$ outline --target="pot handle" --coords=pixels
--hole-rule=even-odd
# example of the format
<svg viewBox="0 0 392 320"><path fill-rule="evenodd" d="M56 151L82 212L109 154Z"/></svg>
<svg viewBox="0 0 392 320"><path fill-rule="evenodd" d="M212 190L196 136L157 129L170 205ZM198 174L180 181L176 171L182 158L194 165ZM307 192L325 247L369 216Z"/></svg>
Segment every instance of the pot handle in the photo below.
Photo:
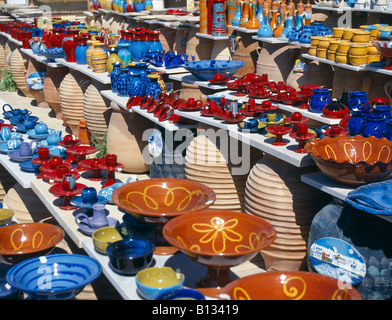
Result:
<svg viewBox="0 0 392 320"><path fill-rule="evenodd" d="M6 112L5 107L9 106L8 107L11 109L8 111L13 111L13 110L12 106L8 104L4 104L2 109L3 109L4 112Z"/></svg>

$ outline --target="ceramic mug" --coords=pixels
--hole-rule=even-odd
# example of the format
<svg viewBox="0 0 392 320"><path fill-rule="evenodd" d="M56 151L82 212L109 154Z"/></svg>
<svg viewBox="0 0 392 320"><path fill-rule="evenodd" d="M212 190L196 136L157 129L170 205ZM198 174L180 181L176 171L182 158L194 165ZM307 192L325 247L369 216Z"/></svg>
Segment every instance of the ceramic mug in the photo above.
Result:
<svg viewBox="0 0 392 320"><path fill-rule="evenodd" d="M27 157L32 155L36 150L38 146L38 142L34 140L35 141L27 142L23 142L20 144L19 151L19 155L22 157Z"/></svg>
<svg viewBox="0 0 392 320"><path fill-rule="evenodd" d="M74 189L76 184L76 180L74 175L69 173L67 173L63 175L61 183L64 191L70 191Z"/></svg>
<svg viewBox="0 0 392 320"><path fill-rule="evenodd" d="M21 140L17 138L13 137L11 137L11 139L7 141L7 146L9 150L14 150L19 148L21 144Z"/></svg>
<svg viewBox="0 0 392 320"><path fill-rule="evenodd" d="M3 126L2 128L1 126L0 135L0 139L4 141L9 140L11 136L11 131L9 127L7 126Z"/></svg>
<svg viewBox="0 0 392 320"><path fill-rule="evenodd" d="M117 155L113 154L107 154L105 157L105 162L107 166L116 166L117 162Z"/></svg>
<svg viewBox="0 0 392 320"><path fill-rule="evenodd" d="M95 188L91 187L86 187L82 190L81 195L84 203L92 204L97 202L98 201L97 192Z"/></svg>
<svg viewBox="0 0 392 320"><path fill-rule="evenodd" d="M99 169L99 165L101 160L100 158L91 158L90 161L90 166L92 170L97 170Z"/></svg>
<svg viewBox="0 0 392 320"><path fill-rule="evenodd" d="M40 160L48 160L49 158L49 149L50 148L42 147L38 149L38 156Z"/></svg>

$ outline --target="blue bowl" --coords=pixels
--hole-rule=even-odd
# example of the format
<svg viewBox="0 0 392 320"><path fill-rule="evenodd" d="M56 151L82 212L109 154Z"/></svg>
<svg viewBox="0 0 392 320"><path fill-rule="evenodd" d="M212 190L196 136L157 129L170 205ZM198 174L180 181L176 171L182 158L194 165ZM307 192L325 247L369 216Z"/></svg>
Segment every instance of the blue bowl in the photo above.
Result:
<svg viewBox="0 0 392 320"><path fill-rule="evenodd" d="M151 267L138 272L135 278L136 283L138 292L143 298L150 300L155 300L158 296L164 292L166 292L181 288L183 284L185 279L184 275L175 271L169 267Z"/></svg>
<svg viewBox="0 0 392 320"><path fill-rule="evenodd" d="M226 60L201 60L199 61L185 62L184 68L188 70L193 76L202 81L207 81L210 79L214 78L216 73L223 73L228 72L232 76L246 64L242 61Z"/></svg>
<svg viewBox="0 0 392 320"><path fill-rule="evenodd" d="M6 276L7 282L13 287L25 293L31 300L58 300L73 299L77 294L81 292L86 285L98 278L102 270L100 263L94 259L84 255L70 254L54 254L52 255L42 256L26 260L17 264L10 269Z"/></svg>
<svg viewBox="0 0 392 320"><path fill-rule="evenodd" d="M149 241L145 240L141 240L129 238L130 239L126 239L114 242L108 244L106 250L110 263L114 270L122 274L133 275L144 269L149 267L152 263L155 246Z"/></svg>
<svg viewBox="0 0 392 320"><path fill-rule="evenodd" d="M194 289L183 288L164 292L156 297L155 301L156 300L205 300L205 296L200 292Z"/></svg>

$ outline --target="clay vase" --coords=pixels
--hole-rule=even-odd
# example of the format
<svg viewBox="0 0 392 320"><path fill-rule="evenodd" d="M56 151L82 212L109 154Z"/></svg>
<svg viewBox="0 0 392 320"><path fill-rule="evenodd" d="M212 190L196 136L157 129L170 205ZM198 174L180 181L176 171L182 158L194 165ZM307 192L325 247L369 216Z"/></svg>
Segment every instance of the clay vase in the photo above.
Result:
<svg viewBox="0 0 392 320"><path fill-rule="evenodd" d="M203 34L207 34L208 17L207 0L200 0L199 4L200 10L200 33Z"/></svg>
<svg viewBox="0 0 392 320"><path fill-rule="evenodd" d="M44 103L45 99L43 90L36 90L31 88L27 83L27 79L32 73L39 72L46 72L46 66L43 64L38 62L34 59L29 59L26 72L25 75L25 82L26 88L34 98L36 101L37 105L40 105L40 107L49 107L48 103Z"/></svg>
<svg viewBox="0 0 392 320"><path fill-rule="evenodd" d="M257 2L251 2L249 6L249 19L246 26L247 29L256 29L258 30L260 26L260 24L257 18Z"/></svg>
<svg viewBox="0 0 392 320"><path fill-rule="evenodd" d="M124 171L132 173L144 173L149 171L149 165L150 161L148 149L148 138L143 140L143 133L149 128L153 128L154 124L144 117L135 112L131 113L119 107L114 103L111 103L112 112L110 118L107 133L107 153L117 155L117 161L124 165Z"/></svg>
<svg viewBox="0 0 392 320"><path fill-rule="evenodd" d="M244 211L244 196L245 188L248 172L239 174L235 171L236 167L233 162L230 156L232 149L234 153L233 143L239 143L232 138L228 139L226 132L217 130L214 128L202 125L201 129L190 143L187 149L185 159L185 174L187 179L202 183L213 189L216 194L216 200L210 209L223 210ZM247 155L246 159L242 159L244 163L248 163L250 168L262 157L262 153L258 150L252 149L244 151ZM223 134L226 138L215 140L213 136ZM221 141L229 142L227 144Z"/></svg>
<svg viewBox="0 0 392 320"><path fill-rule="evenodd" d="M171 28L165 27L163 27L159 36L159 39L162 45L162 47L165 52L169 51L173 51L173 47L174 41L176 34L176 30Z"/></svg>
<svg viewBox="0 0 392 320"><path fill-rule="evenodd" d="M249 0L245 1L244 2L242 8L242 16L239 23L239 27L244 28L248 27L247 26L248 21L250 16L250 5Z"/></svg>
<svg viewBox="0 0 392 320"><path fill-rule="evenodd" d="M110 102L100 94L100 91L105 90L105 86L95 81L89 85L84 94L83 108L84 118L85 118L88 132L91 137L99 142L103 141L106 132L108 127L108 114L111 112L110 107Z"/></svg>
<svg viewBox="0 0 392 320"><path fill-rule="evenodd" d="M87 41L87 42L89 46L86 52L86 61L90 69L93 69L92 60L91 61L92 53L94 50L95 43L100 43L99 41L89 40L91 41Z"/></svg>
<svg viewBox="0 0 392 320"><path fill-rule="evenodd" d="M302 182L301 175L310 172L314 168L297 168L279 159L266 154L250 171L246 185L245 194L245 212L261 217L273 225L277 232L277 236L273 244L260 252L265 263L266 271L301 270L306 270L306 259L307 241L312 220L314 216L330 199L328 195Z"/></svg>
<svg viewBox="0 0 392 320"><path fill-rule="evenodd" d="M15 49L11 54L10 64L11 68L11 72L18 89L19 90L27 97L33 97L32 95L26 87L25 77L27 60L23 57L21 52L20 49Z"/></svg>
<svg viewBox="0 0 392 320"><path fill-rule="evenodd" d="M116 45L112 45L110 49L109 50L109 56L106 63L106 68L109 74L110 75L113 69L113 67L112 63L121 62L121 58L117 54L119 50L118 49Z"/></svg>
<svg viewBox="0 0 392 320"><path fill-rule="evenodd" d="M230 49L230 40L228 39L226 40L218 40L214 41L212 50L211 55L211 60L232 60L232 55Z"/></svg>
<svg viewBox="0 0 392 320"><path fill-rule="evenodd" d="M46 68L46 76L43 88L44 100L55 113L57 119L61 119L62 116L60 98L60 90L59 92L60 85L66 75L69 71L67 67L63 67L53 68L48 65Z"/></svg>
<svg viewBox="0 0 392 320"><path fill-rule="evenodd" d="M257 75L268 74L269 78L276 82L282 81L285 82L292 69L294 64L296 60L300 54L300 48L295 46L284 44L272 44L264 42L259 54L256 67L256 71Z"/></svg>
<svg viewBox="0 0 392 320"><path fill-rule="evenodd" d="M253 40L251 34L241 32L243 33L237 33L234 43L234 52L231 60L243 61L246 63L243 68L242 68L233 75L236 77L241 77L249 73L256 73L256 65L258 57L258 51L260 50L259 43Z"/></svg>
<svg viewBox="0 0 392 320"><path fill-rule="evenodd" d="M233 18L237 11L237 0L226 0L226 4L227 20L227 26L232 25L232 22ZM233 33L233 29L229 29L228 27L227 32L228 36L229 36Z"/></svg>
<svg viewBox="0 0 392 320"><path fill-rule="evenodd" d="M95 43L94 48L94 49L91 53L91 63L93 67L93 71L97 73L103 73L107 71L106 67L107 59L107 55L104 49L103 50L104 43L98 42L100 43Z"/></svg>
<svg viewBox="0 0 392 320"><path fill-rule="evenodd" d="M70 129L71 133L77 136L78 134L80 120L84 115L83 109L84 93L91 80L80 73L72 70L66 75L61 83L60 88L60 97L61 109L64 119L65 125Z"/></svg>

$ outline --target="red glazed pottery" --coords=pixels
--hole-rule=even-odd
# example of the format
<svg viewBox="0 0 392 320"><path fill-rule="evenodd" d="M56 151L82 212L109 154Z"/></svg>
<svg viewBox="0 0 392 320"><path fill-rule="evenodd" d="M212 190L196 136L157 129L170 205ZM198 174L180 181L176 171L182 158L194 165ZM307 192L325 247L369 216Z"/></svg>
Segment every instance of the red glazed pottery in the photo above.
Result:
<svg viewBox="0 0 392 320"><path fill-rule="evenodd" d="M62 43L62 45L66 59L67 62L77 62L75 54L75 52L77 45L77 41L76 37L77 37L80 31L81 30L75 29L67 29L64 37Z"/></svg>
<svg viewBox="0 0 392 320"><path fill-rule="evenodd" d="M50 46L53 48L61 48L62 46L63 39L65 35L64 31L66 30L59 28L55 28L57 29L52 29L49 38Z"/></svg>

